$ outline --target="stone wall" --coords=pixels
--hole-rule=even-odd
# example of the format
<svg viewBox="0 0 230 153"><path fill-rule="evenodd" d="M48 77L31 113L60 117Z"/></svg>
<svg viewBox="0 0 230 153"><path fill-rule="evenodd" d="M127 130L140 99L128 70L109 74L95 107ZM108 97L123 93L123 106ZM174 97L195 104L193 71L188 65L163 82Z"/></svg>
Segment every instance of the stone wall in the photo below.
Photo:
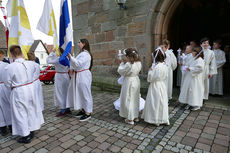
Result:
<svg viewBox="0 0 230 153"><path fill-rule="evenodd" d="M135 47L139 51L141 59L143 66L141 73L141 75L145 76L151 63L151 57L152 43L150 22L152 13L158 0L127 0L127 10L120 10L114 0L72 0L72 6L73 24L75 47L80 38L87 38L90 43L92 52L94 59L94 63L93 70L94 76L106 76L111 77L118 76L117 70L118 64L116 60L117 52L120 49L131 47Z"/></svg>
<svg viewBox="0 0 230 153"><path fill-rule="evenodd" d="M0 48L7 48L6 42L6 38L4 25L0 22Z"/></svg>

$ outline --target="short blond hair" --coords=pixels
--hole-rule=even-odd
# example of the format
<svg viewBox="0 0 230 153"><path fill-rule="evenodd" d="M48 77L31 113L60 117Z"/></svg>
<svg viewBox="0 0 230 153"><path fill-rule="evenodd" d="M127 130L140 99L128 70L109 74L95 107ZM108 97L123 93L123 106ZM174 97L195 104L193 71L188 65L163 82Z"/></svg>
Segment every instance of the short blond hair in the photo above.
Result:
<svg viewBox="0 0 230 153"><path fill-rule="evenodd" d="M34 53L35 52L29 52L27 53L28 59L28 60L33 61L35 61L36 57Z"/></svg>

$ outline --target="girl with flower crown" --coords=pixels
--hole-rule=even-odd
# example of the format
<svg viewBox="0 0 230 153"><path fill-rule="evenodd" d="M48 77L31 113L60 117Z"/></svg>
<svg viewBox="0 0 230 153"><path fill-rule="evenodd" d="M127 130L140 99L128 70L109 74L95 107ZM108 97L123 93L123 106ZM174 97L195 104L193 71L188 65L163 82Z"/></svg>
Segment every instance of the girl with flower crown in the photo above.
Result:
<svg viewBox="0 0 230 153"><path fill-rule="evenodd" d="M140 120L138 119L139 113L139 102L140 96L139 98L140 92L140 80L138 76L140 71L142 67L138 54L136 50L132 48L129 48L125 50L125 55L127 59L127 60L126 64L124 61L119 59L120 63L120 65L118 68L118 73L122 76L124 76L124 78L121 90L120 97L120 106L119 115L124 118L125 118L125 122L132 125L133 125L135 120L137 122Z"/></svg>

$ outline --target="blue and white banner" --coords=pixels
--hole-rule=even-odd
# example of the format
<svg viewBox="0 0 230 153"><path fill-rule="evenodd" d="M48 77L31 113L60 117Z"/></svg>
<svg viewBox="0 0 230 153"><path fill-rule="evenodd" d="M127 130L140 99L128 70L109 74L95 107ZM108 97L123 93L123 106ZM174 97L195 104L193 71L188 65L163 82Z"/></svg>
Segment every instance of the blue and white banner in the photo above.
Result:
<svg viewBox="0 0 230 153"><path fill-rule="evenodd" d="M59 59L59 63L65 66L69 66L69 61L67 57L67 56L70 52L71 54L72 46L73 33L71 25L69 12L68 5L68 0L61 0L61 6L60 21L59 38L59 47L61 47L64 51L64 52Z"/></svg>

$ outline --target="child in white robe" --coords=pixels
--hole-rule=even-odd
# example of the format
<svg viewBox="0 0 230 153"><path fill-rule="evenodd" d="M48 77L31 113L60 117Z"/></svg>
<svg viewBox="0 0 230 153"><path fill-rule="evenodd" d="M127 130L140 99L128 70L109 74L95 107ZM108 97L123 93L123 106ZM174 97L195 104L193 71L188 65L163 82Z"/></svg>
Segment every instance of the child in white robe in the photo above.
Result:
<svg viewBox="0 0 230 153"><path fill-rule="evenodd" d="M80 110L76 116L76 117L80 117L80 121L86 121L91 118L91 114L93 111L93 101L91 91L92 77L91 70L93 62L93 58L90 51L90 47L89 43L87 39L80 39L78 43L79 49L80 47L80 52L75 59L74 57L73 57L69 54L68 56L70 60L70 68L71 73L73 73L68 89L67 100L67 107L74 107L75 110Z"/></svg>
<svg viewBox="0 0 230 153"><path fill-rule="evenodd" d="M177 65L177 59L172 50L168 48L170 48L170 42L168 40L164 40L162 43L162 45L166 45L167 46L167 50L165 51L166 57L165 62L168 67L169 71L168 69L168 77L166 81L166 85L168 97L169 101L170 100L172 99L173 83L173 71L176 69Z"/></svg>
<svg viewBox="0 0 230 153"><path fill-rule="evenodd" d="M182 74L181 79L181 88L183 84L184 76L186 75L185 71L186 73L186 68L191 61L192 59L193 61L193 54L192 56L193 47L190 45L188 45L186 46L185 55L182 60L181 70Z"/></svg>
<svg viewBox="0 0 230 153"><path fill-rule="evenodd" d="M8 64L9 63L3 62L4 58L4 53L1 49L0 51L0 132L2 136L3 136L7 135L9 131L10 131L12 127L11 126L11 116L10 99L10 89L8 88L4 85L4 81L6 77L5 68ZM8 128L9 126L9 130Z"/></svg>
<svg viewBox="0 0 230 153"><path fill-rule="evenodd" d="M209 92L209 79L215 74L217 74L216 62L215 55L213 51L209 49L209 39L207 38L202 38L200 42L204 52L204 60L205 64L203 76L204 78L204 95L203 99L206 100L208 100Z"/></svg>
<svg viewBox="0 0 230 153"><path fill-rule="evenodd" d="M38 65L35 61L36 57L34 53L35 52L28 52L27 54L29 62L30 61L32 62L30 62L32 66L33 64L36 70L35 74L34 72L33 78L34 82L33 81L34 87L35 85L34 91L36 95L35 96L36 100L36 104L40 105L38 104L40 104L41 110L42 112L44 109L44 100L42 91L42 87L41 83L39 79L40 73L40 68L39 63Z"/></svg>
<svg viewBox="0 0 230 153"><path fill-rule="evenodd" d="M184 82L181 88L180 94L179 97L179 102L184 104L188 104L188 105L193 107L192 110L196 110L200 109L201 106L202 108L203 102L204 87L203 80L204 62L203 57L204 59L204 55L201 47L194 47L193 50L192 55L193 53L193 59L186 67L186 74L184 78Z"/></svg>
<svg viewBox="0 0 230 153"><path fill-rule="evenodd" d="M223 72L222 68L226 61L225 52L220 49L221 45L221 41L220 40L216 40L215 42L214 40L213 47L213 51L215 55L217 71L217 74L213 75L211 79L210 80L210 85L209 92L214 95L224 96L223 95Z"/></svg>
<svg viewBox="0 0 230 153"><path fill-rule="evenodd" d="M61 110L60 112L56 114L56 117L59 117L64 116L68 114L71 114L70 108L66 106L67 95L69 83L70 81L69 70L68 66L65 66L59 63L59 57L55 51L55 50L51 52L47 58L47 63L49 64L53 64L55 67L56 72L55 76L54 89L54 102L55 106L59 107ZM65 51L61 48L59 48L60 55L61 54Z"/></svg>
<svg viewBox="0 0 230 153"><path fill-rule="evenodd" d="M10 99L12 115L12 134L22 136L17 141L20 143L30 143L34 136L34 131L40 129L41 125L44 121L43 115L40 106L36 104L36 100L34 90L34 86L33 82L35 81L33 77L36 71L35 66L29 61L25 61L24 57L21 50L20 46L14 45L10 47L11 54L14 60L14 62L10 64L5 68L7 76L5 82L4 82L7 87L11 88L11 92Z"/></svg>
<svg viewBox="0 0 230 153"><path fill-rule="evenodd" d="M166 79L167 81L168 73L168 68L164 61L165 59L165 54L161 47L159 48L153 53L154 57L154 62L152 68L149 69L147 81L150 82L146 99L146 102L142 117L146 123L147 122L151 124L155 124L157 126L161 125L159 124L164 124L169 125L168 108L168 102L167 91L165 83Z"/></svg>
<svg viewBox="0 0 230 153"><path fill-rule="evenodd" d="M139 111L142 111L143 110L145 105L145 100L141 97L141 93L140 96L140 102ZM120 110L120 97L113 103L116 110ZM118 79L117 83L118 81L118 84L122 85L123 83L124 77L122 76Z"/></svg>
<svg viewBox="0 0 230 153"><path fill-rule="evenodd" d="M122 86L120 96L120 108L119 115L124 118L125 118L125 122L132 125L133 125L135 120L137 122L140 120L138 119L139 113L139 102L140 96L139 98L140 92L140 81L138 76L142 66L140 60L139 62L139 57L137 52L134 48L129 48L125 50L125 55L127 59L127 61L125 64L122 60L118 60L121 62L119 67L118 68L118 73L123 76L124 76L124 80Z"/></svg>

